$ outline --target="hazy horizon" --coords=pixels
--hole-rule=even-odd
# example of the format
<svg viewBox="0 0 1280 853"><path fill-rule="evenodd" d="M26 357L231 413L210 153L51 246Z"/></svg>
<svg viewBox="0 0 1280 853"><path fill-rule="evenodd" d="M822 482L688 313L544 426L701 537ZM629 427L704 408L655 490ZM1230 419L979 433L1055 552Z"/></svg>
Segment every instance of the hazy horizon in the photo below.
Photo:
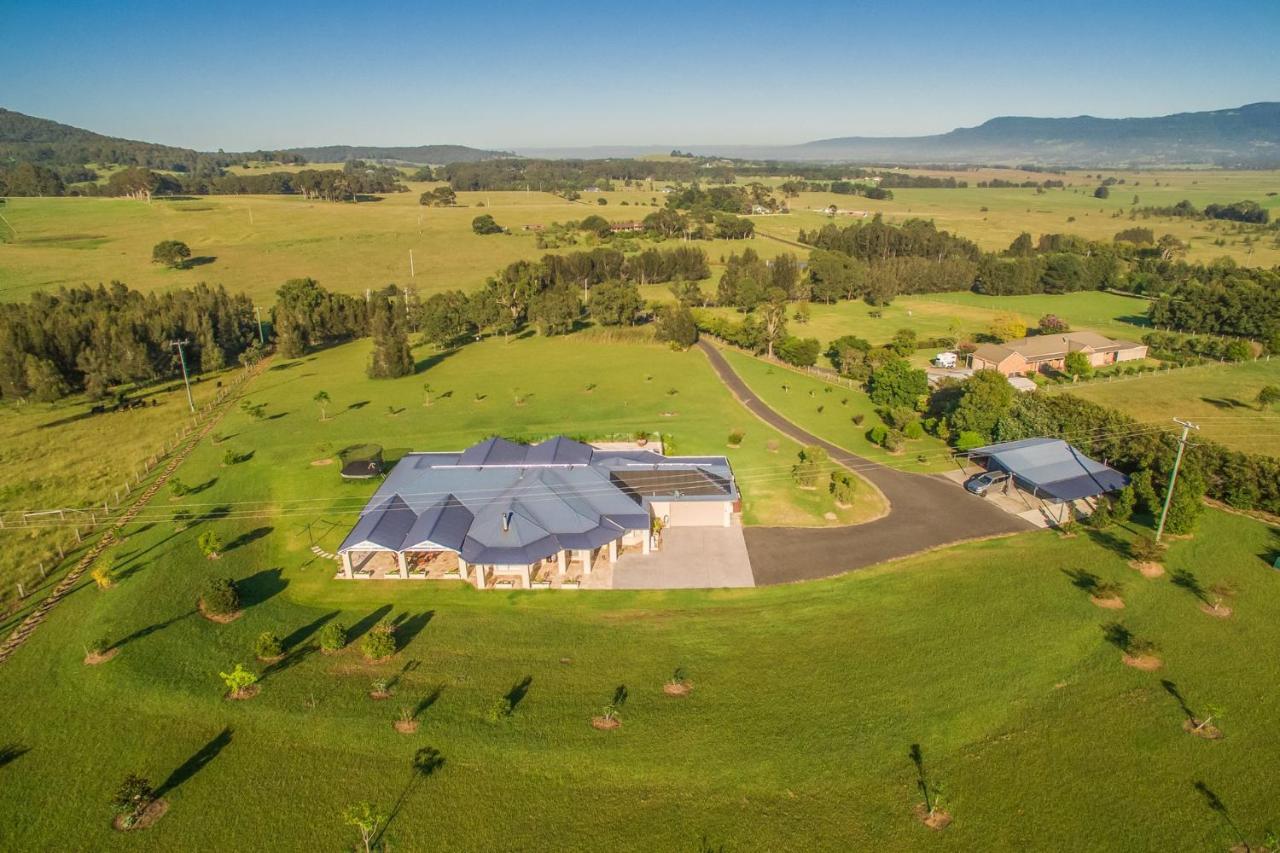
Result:
<svg viewBox="0 0 1280 853"><path fill-rule="evenodd" d="M292 0L267 8L238 3L174 14L151 0L105 14L95 4L75 0L55 7L32 4L9 10L10 48L0 58L7 108L110 135L206 150L246 150L337 145L404 146L450 144L510 150L605 147L785 145L841 136L893 137L937 134L1004 115L1134 117L1222 109L1279 98L1280 58L1270 47L1280 29L1280 7L1251 3L1138 3L1119 10L1082 4L1067 17L1012 2L973 4L926 3L908 19L882 6L819 3L799 17L779 17L764 3L704 4L665 16L594 10L565 3L498 11L390 2L354 21L338 3L298 4Z"/></svg>

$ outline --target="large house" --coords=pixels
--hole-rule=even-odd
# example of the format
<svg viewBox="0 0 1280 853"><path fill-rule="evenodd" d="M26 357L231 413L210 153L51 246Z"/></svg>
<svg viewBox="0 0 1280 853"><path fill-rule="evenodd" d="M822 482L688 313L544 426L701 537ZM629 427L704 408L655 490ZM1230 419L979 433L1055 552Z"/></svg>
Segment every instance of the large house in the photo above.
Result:
<svg viewBox="0 0 1280 853"><path fill-rule="evenodd" d="M1022 375L1049 369L1062 370L1068 352L1082 352L1088 355L1091 364L1096 367L1147 357L1147 345L1120 340L1114 340L1093 332L1077 331L1026 337L1000 344L983 344L978 346L970 356L968 365L974 369L994 369L1007 376Z"/></svg>
<svg viewBox="0 0 1280 853"><path fill-rule="evenodd" d="M371 498L339 549L343 577L442 577L471 579L479 589L502 574L530 589L537 577L564 576L573 563L578 573L588 574L596 557L606 552L611 563L627 545L649 554L656 526L730 526L739 495L727 458L670 456L642 448L603 450L559 436L531 446L494 437L460 452L406 454Z"/></svg>

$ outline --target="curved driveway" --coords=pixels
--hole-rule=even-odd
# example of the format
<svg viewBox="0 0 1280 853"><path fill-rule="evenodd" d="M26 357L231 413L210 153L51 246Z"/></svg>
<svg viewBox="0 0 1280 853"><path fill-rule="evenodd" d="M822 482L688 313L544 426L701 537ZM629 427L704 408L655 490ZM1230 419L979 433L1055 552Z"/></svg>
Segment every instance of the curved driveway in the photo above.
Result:
<svg viewBox="0 0 1280 853"><path fill-rule="evenodd" d="M851 467L881 490L891 505L888 515L864 524L834 528L791 528L747 527L744 534L757 586L825 577L956 542L1035 529L1030 524L969 493L941 476L904 472L867 460L799 428L759 400L711 343L698 342L722 381L749 410L779 431L804 444L824 447L834 462Z"/></svg>

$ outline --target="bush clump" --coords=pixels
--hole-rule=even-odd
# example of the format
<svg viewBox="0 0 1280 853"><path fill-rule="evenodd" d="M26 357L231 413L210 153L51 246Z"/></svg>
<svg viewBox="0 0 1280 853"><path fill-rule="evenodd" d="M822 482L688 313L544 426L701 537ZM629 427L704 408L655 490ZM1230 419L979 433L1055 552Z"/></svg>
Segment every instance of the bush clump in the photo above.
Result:
<svg viewBox="0 0 1280 853"><path fill-rule="evenodd" d="M254 651L257 658L261 660L272 660L280 658L283 654L282 640L273 632L264 630L256 639L254 643Z"/></svg>
<svg viewBox="0 0 1280 853"><path fill-rule="evenodd" d="M239 594L234 581L230 578L211 578L206 584L200 596L200 602L205 612L211 615L224 616L235 612L239 609L240 601Z"/></svg>
<svg viewBox="0 0 1280 853"><path fill-rule="evenodd" d="M329 653L337 652L347 645L348 639L346 626L338 622L330 622L323 627L319 634L319 644L322 651Z"/></svg>
<svg viewBox="0 0 1280 853"><path fill-rule="evenodd" d="M366 633L361 640L361 649L366 658L372 661L376 661L386 659L395 653L397 649L395 627L391 622L384 621L379 623Z"/></svg>

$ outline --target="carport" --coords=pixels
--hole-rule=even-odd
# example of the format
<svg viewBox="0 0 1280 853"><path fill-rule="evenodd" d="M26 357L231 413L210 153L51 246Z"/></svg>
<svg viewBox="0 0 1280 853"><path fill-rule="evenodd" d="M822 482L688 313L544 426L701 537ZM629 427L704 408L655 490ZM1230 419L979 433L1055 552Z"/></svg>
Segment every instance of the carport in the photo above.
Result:
<svg viewBox="0 0 1280 853"><path fill-rule="evenodd" d="M969 457L989 470L1008 472L1016 486L1042 502L1051 502L1058 505L1057 522L1064 522L1064 509L1080 500L1088 504L1088 500L1124 488L1130 480L1126 475L1089 457L1062 439L1039 437L979 447L969 452Z"/></svg>

